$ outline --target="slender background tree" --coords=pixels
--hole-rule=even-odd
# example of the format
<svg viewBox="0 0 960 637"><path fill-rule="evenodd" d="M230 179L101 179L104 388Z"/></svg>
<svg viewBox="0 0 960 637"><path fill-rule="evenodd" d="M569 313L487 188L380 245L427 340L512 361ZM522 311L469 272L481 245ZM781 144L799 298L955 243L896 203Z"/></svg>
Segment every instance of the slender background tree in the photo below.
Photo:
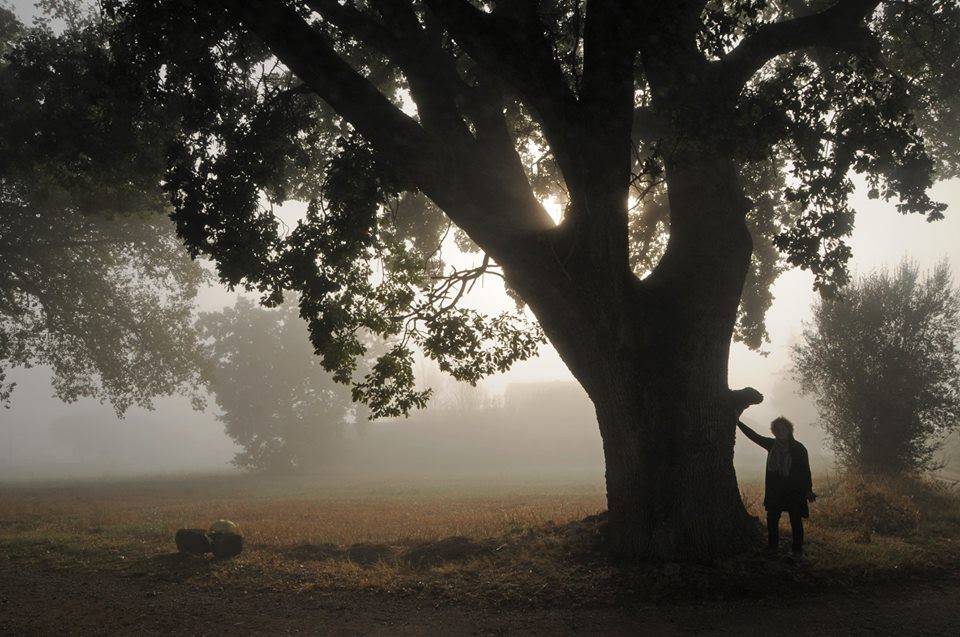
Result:
<svg viewBox="0 0 960 637"><path fill-rule="evenodd" d="M935 468L934 454L947 434L960 428L960 293L952 283L949 265L945 262L924 276L915 264L904 262L892 273L880 271L864 276L845 288L842 296L823 299L814 308L813 321L804 329L803 339L794 349L795 373L805 392L815 395L820 414L820 425L829 436L839 461L846 467L868 472L894 474Z"/></svg>

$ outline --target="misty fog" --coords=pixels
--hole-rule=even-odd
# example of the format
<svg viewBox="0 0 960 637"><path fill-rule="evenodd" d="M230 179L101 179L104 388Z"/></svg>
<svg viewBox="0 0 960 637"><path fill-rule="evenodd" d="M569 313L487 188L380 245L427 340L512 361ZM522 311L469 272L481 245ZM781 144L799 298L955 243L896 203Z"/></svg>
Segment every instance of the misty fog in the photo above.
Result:
<svg viewBox="0 0 960 637"><path fill-rule="evenodd" d="M344 433L343 447L328 469L333 474L384 474L453 475L457 474L576 475L602 481L603 455L593 407L549 343L541 347L539 357L515 365L509 372L489 378L478 387L460 386L424 364L422 382L439 390L430 406L409 418L357 424ZM17 383L11 409L0 411L0 480L12 480L235 471L230 462L238 448L224 433L212 400L205 411L193 411L187 398L171 397L157 401L155 411L133 408L120 420L110 407L88 399L66 405L52 395L47 368L15 369L9 379ZM772 289L776 300L766 316L770 340L759 353L734 343L729 370L731 387L754 386L766 395L763 403L745 412L744 421L762 431L774 416L785 415L797 424L796 437L807 445L815 470L831 467L831 456L821 433L814 425L818 414L810 398L800 396L790 373L790 348L797 340L814 298L811 274L793 269L782 275ZM920 217L898 215L893 204L868 199L862 182L851 202L859 214L851 241L853 273L894 265L906 256L916 260L923 269L947 257L960 281L960 182L956 180L935 185L931 195L949 205L944 220L930 225ZM764 452L738 436L735 462L742 481L759 479ZM466 298L468 304L493 312L510 304L498 282L486 280ZM212 311L233 303L237 293L212 285L198 299L199 310ZM960 452L955 438L942 453L949 470L960 466ZM32 1L18 0L13 7L26 22L33 11ZM303 211L287 210L288 221Z"/></svg>
<svg viewBox="0 0 960 637"><path fill-rule="evenodd" d="M437 390L428 408L405 419L366 423L348 428L334 462L329 467L330 475L503 475L583 478L602 482L603 460L600 437L591 404L549 345L543 345L537 358L518 364L510 372L489 378L476 389L455 382L421 363L421 382ZM224 433L211 400L204 412L193 411L187 398L172 397L158 401L154 411L133 408L120 420L110 407L88 399L67 405L52 396L48 369L15 370L10 379L17 382L11 409L0 412L0 480L15 480L235 471L230 462L238 448ZM771 339L760 354L735 344L730 361L730 387L752 385L765 394L765 401L744 414L744 421L760 430L776 415L783 414L797 423L797 438L807 444L815 471L831 468L831 456L816 423L817 411L810 399L799 394L790 374L789 348L799 336L814 297L810 274L791 269L774 286L775 301L766 319ZM960 184L953 182L935 187L935 194L951 205L945 220L934 224L896 214L893 207L858 196L859 215L853 240L855 272L894 264L907 255L926 268L947 256L960 280ZM757 480L762 473L763 450L738 437L735 462L741 481ZM493 310L509 302L499 286L487 283L470 294L470 304ZM236 294L214 285L200 295L199 310L212 311L232 303ZM960 464L955 439L942 452L951 472Z"/></svg>
<svg viewBox="0 0 960 637"><path fill-rule="evenodd" d="M437 390L428 408L405 419L366 423L349 428L329 472L334 475L397 474L436 475L492 474L526 476L575 477L601 481L603 473L601 442L591 404L549 345L542 346L538 358L517 364L510 372L489 378L476 389L455 382L421 363L421 382ZM52 396L47 369L15 370L10 379L18 383L11 408L0 413L0 480L12 480L235 471L230 462L237 449L215 417L215 404L200 412L192 410L188 399L173 397L158 401L154 412L133 408L120 420L110 407L88 399L67 405ZM816 408L810 399L799 394L790 374L790 348L799 335L814 297L810 274L793 269L781 276L774 287L775 301L766 318L771 340L759 354L735 343L730 364L731 387L753 385L765 394L765 401L744 414L744 421L762 431L771 418L783 413L797 424L797 438L807 444L815 470L831 468L831 456L816 423ZM960 214L960 184L952 182L935 187L935 194L950 205L945 220L934 224L898 215L892 206L866 199L860 191L856 200L860 213L852 240L854 272L895 264L908 255L927 268L946 256L960 280ZM735 462L742 481L760 478L764 451L738 437ZM499 286L487 282L471 293L469 303L494 310L509 303ZM237 294L212 285L199 296L199 310L212 311L232 303ZM955 440L943 450L948 470L955 471L960 461Z"/></svg>

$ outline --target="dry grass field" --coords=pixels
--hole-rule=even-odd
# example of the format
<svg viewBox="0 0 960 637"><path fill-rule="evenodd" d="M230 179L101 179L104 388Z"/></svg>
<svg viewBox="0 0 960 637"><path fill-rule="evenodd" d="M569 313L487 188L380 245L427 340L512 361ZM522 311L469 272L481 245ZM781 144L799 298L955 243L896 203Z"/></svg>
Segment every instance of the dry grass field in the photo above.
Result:
<svg viewBox="0 0 960 637"><path fill-rule="evenodd" d="M631 608L644 604L763 599L780 596L840 595L857 586L943 585L960 574L960 500L954 488L910 481L891 483L850 478L823 483L808 526L808 555L802 562L765 558L760 552L702 565L653 564L625 567L609 563L602 551L602 523L591 518L605 506L602 486L593 482L468 480L440 483L421 480L336 481L305 478L274 479L251 476L212 476L145 480L11 485L0 487L0 575L8 576L8 597L21 590L11 574L22 573L36 586L88 590L91 582L118 587L111 599L142 587L148 597L158 585L172 592L189 591L191 596L256 595L256 600L323 598L369 599L374 608L401 600L429 600L430 608L511 609L518 610ZM237 559L221 561L176 555L172 534L181 527L205 527L218 517L237 521L246 535L246 549ZM758 514L760 485L747 485L744 501Z"/></svg>
<svg viewBox="0 0 960 637"><path fill-rule="evenodd" d="M523 582L545 576L549 581L564 577L553 558L565 539L548 530L602 511L604 500L601 485L554 482L509 482L468 480L442 483L412 480L366 482L326 482L300 478L265 478L250 476L215 477L102 482L7 487L0 490L0 550L6 558L39 564L48 569L78 569L152 575L174 580L217 581L223 577L278 589L317 587L372 589L388 592L443 583L440 594L476 594L476 573L488 574L495 588L505 579L504 597ZM223 563L176 557L173 536L178 527L205 527L218 518L234 520L245 533L246 549L239 558ZM461 557L428 569L416 568L400 559L407 550L453 536L486 542Z"/></svg>
<svg viewBox="0 0 960 637"><path fill-rule="evenodd" d="M411 542L434 540L457 534L477 538L496 536L516 528L535 527L550 521L562 523L597 513L605 506L602 485L553 482L509 482L469 480L437 482L411 480L334 482L299 478L275 478L252 476L213 476L209 477L99 482L94 481L0 488L0 533L4 539L46 539L120 546L125 540L148 544L150 549L168 548L175 529L208 525L213 519L228 518L240 524L252 546L282 548L305 543Z"/></svg>

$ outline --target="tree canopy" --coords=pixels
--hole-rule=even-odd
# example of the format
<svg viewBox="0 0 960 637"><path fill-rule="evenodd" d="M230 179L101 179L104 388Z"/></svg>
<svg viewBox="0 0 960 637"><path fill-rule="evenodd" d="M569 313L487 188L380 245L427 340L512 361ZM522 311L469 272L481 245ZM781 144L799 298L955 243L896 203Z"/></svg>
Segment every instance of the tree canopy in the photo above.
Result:
<svg viewBox="0 0 960 637"><path fill-rule="evenodd" d="M473 382L530 356L547 337L595 404L604 446L610 520L616 551L665 557L710 556L744 547L753 527L741 502L732 463L735 417L760 394L728 388L728 355L732 338L761 347L771 282L785 266L806 267L826 294L846 284L854 215L849 202L857 180L904 213L939 219L945 208L927 194L935 180L956 176L960 6L951 0L685 0L671 3L622 0L216 0L103 0L98 18L75 28L98 36L118 97L158 133L165 150L164 190L173 202L172 216L192 255L213 258L222 283L254 289L269 306L293 290L323 365L377 416L408 413L428 398L413 380L414 352L418 349L458 380ZM519 308L492 316L463 301L483 276L501 276ZM394 344L366 372L359 367L370 334ZM277 209L292 200L306 204L306 213L290 228ZM454 267L453 246L476 253L472 267ZM564 209L556 224L543 203L549 197Z"/></svg>
<svg viewBox="0 0 960 637"><path fill-rule="evenodd" d="M0 47L5 55L0 63L0 402L8 404L13 387L3 379L11 366L50 365L56 394L67 401L89 396L111 403L120 414L131 405L150 406L152 398L180 391L196 395L201 363L192 321L193 300L204 277L201 269L187 257L167 217L169 206L159 186L165 168L162 139L142 118L135 101L117 99L109 54L103 48L102 34L91 24L55 36L44 24L25 29L8 10L0 8Z"/></svg>
<svg viewBox="0 0 960 637"><path fill-rule="evenodd" d="M936 465L934 454L947 434L960 426L960 293L953 283L947 261L922 276L916 263L904 262L894 272L878 271L860 278L845 288L842 298L824 299L814 307L813 321L804 330L803 339L794 349L795 373L804 391L815 395L820 414L820 425L828 435L842 465L861 470L890 473L928 469Z"/></svg>
<svg viewBox="0 0 960 637"><path fill-rule="evenodd" d="M454 303L477 277L498 271L494 244L506 242L521 252L527 236L554 234L555 249L574 253L599 231L640 277L654 271L667 245L670 207L663 181L663 154L676 140L677 116L692 128L723 119L716 138L740 164L755 251L740 310L737 337L754 347L762 346L770 282L789 264L812 270L825 291L844 284L854 215L848 203L857 173L869 183L872 196L896 200L899 210L939 218L944 208L925 194L932 181L957 172L957 5L949 1L812 3L751 0L682 3L672 8L612 2L607 10L582 2L289 2L199 3L184 1L106 1L111 56L134 78L143 102L176 128L165 181L180 233L194 253L213 256L223 282L259 289L267 302L277 303L284 289L298 290L316 349L341 381L350 378L362 347L353 335L359 328L402 338L366 380L354 379L354 391L381 415L405 411L424 402L408 380L414 344L462 380L473 381L532 354L542 335L519 314L489 317ZM582 212L589 161L575 146L593 136L611 150L627 144L628 161L616 175L630 200L627 221L604 229L600 216ZM477 268L458 272L445 264L440 246L452 222L461 230L459 246L475 250L478 240L488 255ZM677 113L665 107L667 81L686 72L683 90L711 95L707 111ZM308 202L308 214L288 233L273 208L288 199ZM563 223L555 231L540 206L513 197L554 197L566 209ZM501 215L467 209L481 202L505 209ZM634 97L624 102L609 91L629 91ZM617 88L607 84L618 72L624 76Z"/></svg>

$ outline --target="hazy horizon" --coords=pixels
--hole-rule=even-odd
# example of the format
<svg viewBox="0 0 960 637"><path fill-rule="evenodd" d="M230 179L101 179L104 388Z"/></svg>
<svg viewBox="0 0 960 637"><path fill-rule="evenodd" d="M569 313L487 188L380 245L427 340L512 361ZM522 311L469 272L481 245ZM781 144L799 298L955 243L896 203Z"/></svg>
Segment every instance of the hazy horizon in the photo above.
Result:
<svg viewBox="0 0 960 637"><path fill-rule="evenodd" d="M17 384L11 409L0 412L0 480L101 475L227 470L236 446L223 432L212 405L204 412L192 412L186 399L175 397L158 401L155 412L132 407L123 422L118 422L111 408L86 399L68 406L52 396L48 369L13 370L9 378ZM810 400L796 395L789 378L789 349L799 336L815 297L810 273L792 269L779 278L773 288L775 300L766 317L770 340L759 353L738 344L733 345L729 369L730 387L754 386L767 396L765 402L747 411L745 421L761 425L780 413L798 422L798 435L814 453L826 458L819 432L810 427L816 413ZM851 203L858 212L851 243L854 252L850 270L856 275L881 267L895 267L904 257L916 260L924 271L945 258L950 260L955 280L960 278L960 179L936 184L932 196L948 205L944 220L929 224L923 217L899 215L892 203L869 200L861 182ZM510 371L488 378L480 385L483 391L500 398L517 383L574 382L553 347L545 344L536 358L515 365ZM498 281L488 276L467 298L468 305L496 311L511 304ZM585 395L578 389L581 402L582 432L593 444L584 446L584 466L602 466L597 427ZM232 303L237 295L216 284L203 291L197 301L200 311L214 311ZM88 424L87 438L100 434L100 455L76 450L84 437L71 441L68 431L79 423ZM738 466L758 466L762 458L740 439L737 448ZM551 466L549 434L535 445L540 462ZM28 22L33 12L32 1L18 0L13 5L21 19ZM549 421L526 424L537 431L549 432ZM442 428L436 428L434 442L445 441ZM469 262L480 260L477 255L458 255ZM590 454L596 454L594 465L589 465ZM417 427L411 426L409 436L415 436ZM295 217L296 205L289 207Z"/></svg>

